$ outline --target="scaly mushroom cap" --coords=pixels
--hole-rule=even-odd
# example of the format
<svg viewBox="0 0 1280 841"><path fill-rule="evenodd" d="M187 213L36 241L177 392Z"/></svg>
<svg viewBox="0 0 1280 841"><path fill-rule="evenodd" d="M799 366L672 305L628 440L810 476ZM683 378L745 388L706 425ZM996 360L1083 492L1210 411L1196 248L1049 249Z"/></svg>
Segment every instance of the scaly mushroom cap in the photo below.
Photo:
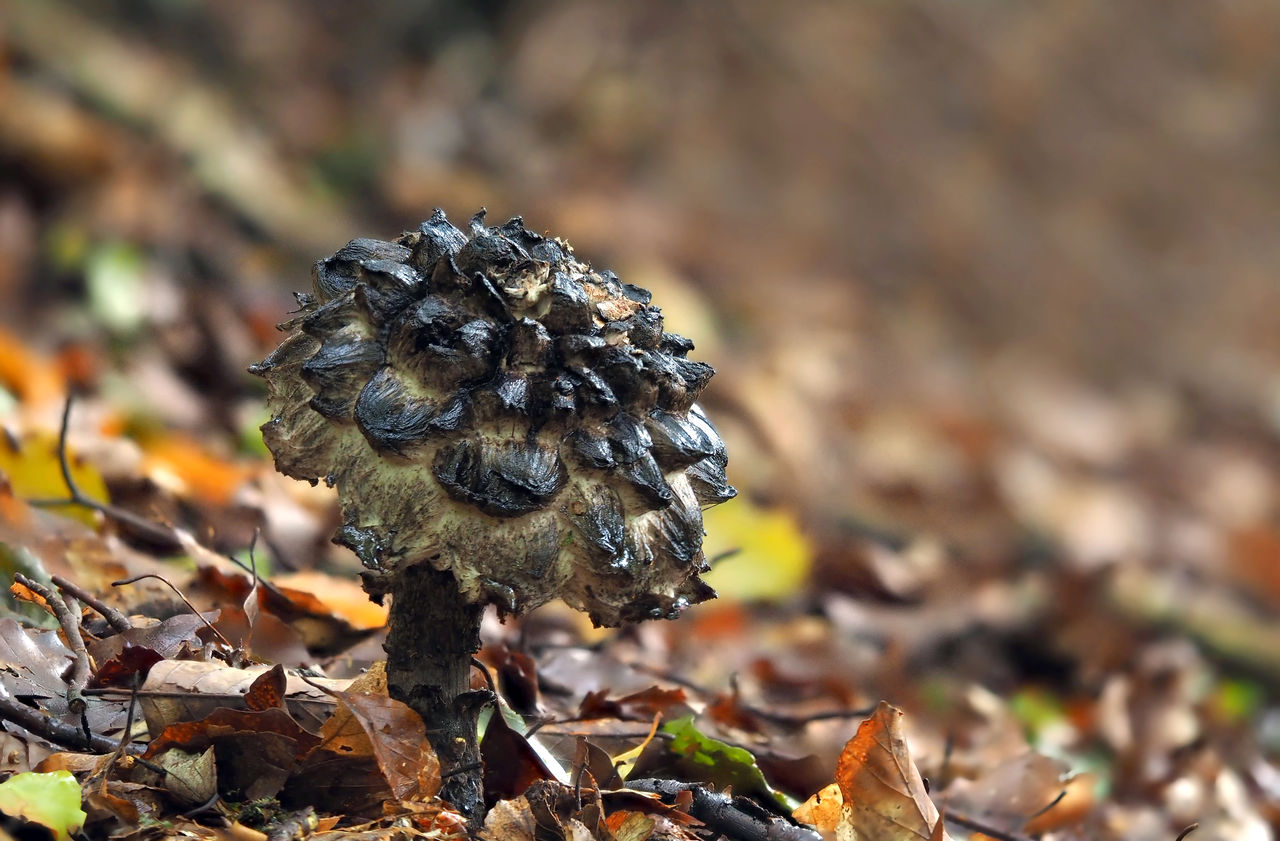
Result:
<svg viewBox="0 0 1280 841"><path fill-rule="evenodd" d="M578 261L566 243L530 232L518 217L499 227L484 227L482 210L464 235L437 209L429 221L394 242L357 239L313 268L314 294L299 294L300 315L280 327L293 332L266 360L250 369L268 380L272 419L261 428L279 470L293 477L337 485L344 523L335 540L353 549L368 569L364 580L371 593L385 592L396 572L419 562L452 571L465 598L519 614L558 597L604 625L674 614L715 594L697 575L706 570L701 510L735 496L725 477L725 445L694 401L713 373L711 366L685 358L693 343L663 330L663 318L647 292Z"/></svg>

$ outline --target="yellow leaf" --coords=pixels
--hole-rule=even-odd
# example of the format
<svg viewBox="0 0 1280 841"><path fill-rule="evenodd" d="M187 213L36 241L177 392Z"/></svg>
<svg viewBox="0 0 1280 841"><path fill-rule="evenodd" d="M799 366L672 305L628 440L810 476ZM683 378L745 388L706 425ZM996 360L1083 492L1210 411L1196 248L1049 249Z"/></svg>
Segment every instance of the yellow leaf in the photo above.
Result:
<svg viewBox="0 0 1280 841"><path fill-rule="evenodd" d="M62 475L59 461L57 436L47 432L31 434L18 443L0 437L0 475L7 479L14 496L20 499L57 499L68 498L70 494ZM90 465L78 461L74 452L68 451L68 458L71 475L84 496L102 502L110 501L106 486L101 474ZM90 525L95 523L95 513L79 506L53 506L50 510L76 518Z"/></svg>
<svg viewBox="0 0 1280 841"><path fill-rule="evenodd" d="M703 547L708 559L735 549L737 553L719 562L705 578L723 599L745 601L784 599L794 594L806 584L812 563L812 547L793 515L787 510L763 508L740 497L704 512L704 526L707 532Z"/></svg>

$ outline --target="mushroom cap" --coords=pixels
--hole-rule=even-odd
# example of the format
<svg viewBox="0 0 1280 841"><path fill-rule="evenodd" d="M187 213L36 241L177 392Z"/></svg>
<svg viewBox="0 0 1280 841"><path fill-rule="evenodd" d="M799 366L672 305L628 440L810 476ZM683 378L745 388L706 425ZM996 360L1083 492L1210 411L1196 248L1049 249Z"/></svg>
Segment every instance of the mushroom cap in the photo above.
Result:
<svg viewBox="0 0 1280 841"><path fill-rule="evenodd" d="M280 327L291 334L267 359L249 369L267 380L272 417L261 429L281 473L338 487L343 523L334 540L351 548L366 567L365 584L372 594L389 591L398 572L421 562L452 572L465 599L517 615L558 597L603 625L674 615L715 594L698 576L706 570L701 510L736 495L726 480L724 443L695 401L714 370L687 358L692 342L663 330L662 316L646 291L577 260L567 243L528 231L519 218L487 228L480 212L464 235L437 209L429 220L392 243L358 238L313 267L313 293L298 295L299 313Z"/></svg>

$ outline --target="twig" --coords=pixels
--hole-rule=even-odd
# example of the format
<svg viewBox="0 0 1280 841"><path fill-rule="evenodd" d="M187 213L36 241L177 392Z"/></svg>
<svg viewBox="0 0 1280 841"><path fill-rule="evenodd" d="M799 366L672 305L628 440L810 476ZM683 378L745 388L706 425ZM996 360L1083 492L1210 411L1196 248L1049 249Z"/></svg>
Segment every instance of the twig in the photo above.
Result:
<svg viewBox="0 0 1280 841"><path fill-rule="evenodd" d="M117 761L124 756L126 741L131 735L140 684L140 676L138 672L134 672L132 678L129 705L127 709L125 725L123 731L123 735L113 761Z"/></svg>
<svg viewBox="0 0 1280 841"><path fill-rule="evenodd" d="M143 534L152 541L166 545L181 546L173 530L123 508L96 500L84 494L75 481L71 471L67 447L70 412L74 401L74 395L69 392L63 410L59 435L58 454L61 473L69 494L68 499L42 499L28 500L28 504L38 507L77 505L97 511L117 522L122 523Z"/></svg>
<svg viewBox="0 0 1280 841"><path fill-rule="evenodd" d="M147 578L154 578L160 581L170 588L184 603L218 638L230 651L235 648L219 630L210 623L176 586L158 574L146 573L134 577L112 582L113 587L128 585Z"/></svg>
<svg viewBox="0 0 1280 841"><path fill-rule="evenodd" d="M86 738L90 737L85 714L86 703L83 694L91 675L90 661L80 630L80 615L61 594L46 586L29 578L21 573L15 573L14 580L41 596L47 603L57 619L74 658L70 673L66 679L67 687L66 697L71 710L82 717Z"/></svg>
<svg viewBox="0 0 1280 841"><path fill-rule="evenodd" d="M490 691L497 695L498 693L494 678L487 665L477 658L472 656L471 661L471 665L481 671L486 680Z"/></svg>
<svg viewBox="0 0 1280 841"><path fill-rule="evenodd" d="M1176 841L1183 841L1186 837L1197 829L1199 825L1198 822L1191 824L1182 830L1175 840Z"/></svg>
<svg viewBox="0 0 1280 841"><path fill-rule="evenodd" d="M72 582L58 575L53 575L51 579L53 584L62 591L71 595L80 601L88 605L104 617L110 627L118 633L122 633L134 629L126 615L121 611L108 605L103 601Z"/></svg>
<svg viewBox="0 0 1280 841"><path fill-rule="evenodd" d="M687 812L716 832L741 841L820 841L821 835L811 827L793 823L767 811L757 803L745 797L733 797L712 791L701 785L661 779L643 779L627 781L627 789L657 794L666 802L674 801L682 792L689 792L692 798Z"/></svg>
<svg viewBox="0 0 1280 841"><path fill-rule="evenodd" d="M1027 816L1025 820L1030 821L1047 813L1057 805L1066 797L1068 790L1064 788L1058 794L1052 801L1042 808Z"/></svg>
<svg viewBox="0 0 1280 841"><path fill-rule="evenodd" d="M998 841L1032 841L1029 837L1023 834L1005 831L973 818L949 811L944 816L945 820L970 830L982 833Z"/></svg>
<svg viewBox="0 0 1280 841"><path fill-rule="evenodd" d="M0 719L11 722L52 743L69 748L83 750L86 746L86 734L81 728L57 720L38 710L27 706L8 696L0 696ZM89 733L87 748L102 754L113 753L121 748L122 741L103 735ZM131 754L142 752L142 747L126 743L124 749Z"/></svg>
<svg viewBox="0 0 1280 841"><path fill-rule="evenodd" d="M215 810L220 801L220 793L216 792L210 799L188 811L182 813L182 817L190 818Z"/></svg>

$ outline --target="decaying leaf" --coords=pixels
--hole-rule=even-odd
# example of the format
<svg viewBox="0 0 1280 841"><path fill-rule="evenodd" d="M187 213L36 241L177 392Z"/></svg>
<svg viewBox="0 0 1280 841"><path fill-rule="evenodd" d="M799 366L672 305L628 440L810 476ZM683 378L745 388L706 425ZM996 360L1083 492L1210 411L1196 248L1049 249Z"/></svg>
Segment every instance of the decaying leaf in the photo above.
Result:
<svg viewBox="0 0 1280 841"><path fill-rule="evenodd" d="M255 680L269 669L262 667L236 669L210 662L165 660L152 666L139 694L141 707L151 734L158 734L171 724L201 719L217 708L247 706L243 700ZM334 700L321 689L307 683L296 675L286 675L284 694L285 709L304 727L317 731L336 708ZM312 682L329 688L345 689L348 681L317 679Z"/></svg>
<svg viewBox="0 0 1280 841"><path fill-rule="evenodd" d="M327 690L338 703L337 711L324 725L319 743L305 759L286 789L285 798L296 803L325 803L355 813L376 814L386 801L402 802L433 797L441 787L440 764L427 739L424 722L409 707L382 694L368 692ZM386 682L380 669L358 680L356 686L365 687Z"/></svg>
<svg viewBox="0 0 1280 841"><path fill-rule="evenodd" d="M968 816L977 817L996 828L1012 832L1022 831L1030 818L1045 810L1064 791L1064 779L1068 771L1067 763L1030 751L1012 760L998 763L976 779L958 779L947 788L945 802Z"/></svg>
<svg viewBox="0 0 1280 841"><path fill-rule="evenodd" d="M357 730L366 739L379 768L396 798L403 799L430 797L438 791L441 783L439 762L426 737L425 727L420 717L404 704L383 695L355 692L336 692L332 695L339 701L338 711L326 726L326 731L341 732L358 739Z"/></svg>
<svg viewBox="0 0 1280 841"><path fill-rule="evenodd" d="M526 738L506 721L502 710L497 710L486 727L481 747L481 755L484 766L485 795L491 801L516 797L537 782L556 780L559 775L547 763Z"/></svg>
<svg viewBox="0 0 1280 841"><path fill-rule="evenodd" d="M844 801L841 819L836 828L838 840L845 841L907 841L914 839L947 838L937 810L910 755L902 729L902 712L882 700L870 718L863 722L842 753L837 768L836 778Z"/></svg>
<svg viewBox="0 0 1280 841"><path fill-rule="evenodd" d="M796 820L815 827L826 835L834 834L842 816L843 810L843 798L838 783L832 783L813 795L792 813Z"/></svg>
<svg viewBox="0 0 1280 841"><path fill-rule="evenodd" d="M210 746L214 748L220 790L250 799L276 796L301 762L319 742L320 738L302 728L283 709L275 708L257 711L224 708L216 709L199 721L171 724L153 739L144 755L149 760L175 748L189 752L201 751Z"/></svg>
<svg viewBox="0 0 1280 841"><path fill-rule="evenodd" d="M165 770L164 779L165 790L183 807L189 808L208 802L217 792L217 778L213 748L209 747L197 754L175 749L166 751L159 757L156 764Z"/></svg>

